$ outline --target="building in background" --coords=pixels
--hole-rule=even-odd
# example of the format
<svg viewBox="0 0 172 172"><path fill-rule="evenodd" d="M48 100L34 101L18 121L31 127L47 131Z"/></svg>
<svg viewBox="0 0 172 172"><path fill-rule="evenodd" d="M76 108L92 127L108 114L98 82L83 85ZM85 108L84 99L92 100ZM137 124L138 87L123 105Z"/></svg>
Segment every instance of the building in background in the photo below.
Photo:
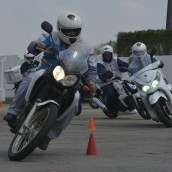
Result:
<svg viewBox="0 0 172 172"><path fill-rule="evenodd" d="M23 60L21 61L19 57L17 56L19 55L3 55L5 56L0 56L0 77L1 75L0 80L0 99L1 101L5 101L5 98L8 97L13 97L14 93L13 94L13 89L14 85L12 84L7 84L6 79L4 75L4 71L13 67L19 65L23 62Z"/></svg>

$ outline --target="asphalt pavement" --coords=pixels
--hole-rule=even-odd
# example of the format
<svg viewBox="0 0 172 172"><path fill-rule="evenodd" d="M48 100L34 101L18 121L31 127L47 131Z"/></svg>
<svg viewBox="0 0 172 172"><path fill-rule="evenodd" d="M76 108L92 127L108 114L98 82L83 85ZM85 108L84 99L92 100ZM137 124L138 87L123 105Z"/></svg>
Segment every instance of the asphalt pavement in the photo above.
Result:
<svg viewBox="0 0 172 172"><path fill-rule="evenodd" d="M151 120L144 120L136 113L134 114L120 113L117 119L108 119L100 109L91 109L88 104L83 104L83 109L81 115L75 117L66 129L62 133L59 138L51 141L48 150L44 151L37 149L31 154L23 160L19 162L14 162L9 160L7 155L8 147L14 135L10 133L9 128L6 123L2 119L6 112L9 105L4 103L0 110L0 172L149 172L171 172L172 158L172 128L166 128L163 124L155 122ZM93 134L97 153L97 155L86 155L90 134ZM93 131L88 130L89 123L91 117L93 117L96 129Z"/></svg>

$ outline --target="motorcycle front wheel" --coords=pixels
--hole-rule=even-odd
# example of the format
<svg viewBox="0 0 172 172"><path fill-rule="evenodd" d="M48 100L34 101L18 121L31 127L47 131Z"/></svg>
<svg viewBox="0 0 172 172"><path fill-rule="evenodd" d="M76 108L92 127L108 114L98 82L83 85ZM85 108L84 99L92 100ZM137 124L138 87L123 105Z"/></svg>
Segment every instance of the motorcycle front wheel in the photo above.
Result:
<svg viewBox="0 0 172 172"><path fill-rule="evenodd" d="M58 107L54 104L50 104L46 105L37 111L35 113L30 120L27 125L23 125L20 127L24 129L19 131L14 137L9 147L8 152L8 156L10 160L15 161L19 161L23 159L28 156L31 152L35 150L35 149L39 144L45 137L49 131L53 124L56 119L58 112Z"/></svg>
<svg viewBox="0 0 172 172"><path fill-rule="evenodd" d="M137 111L138 111L139 115L144 119L147 120L151 119L151 115L150 117L149 113L146 108L144 104L141 99L139 99L137 100L138 106L137 105L135 106Z"/></svg>
<svg viewBox="0 0 172 172"><path fill-rule="evenodd" d="M100 107L96 104L98 103L96 103L91 99L89 99L89 102L88 102L90 106L94 109L98 109Z"/></svg>
<svg viewBox="0 0 172 172"><path fill-rule="evenodd" d="M168 127L172 127L172 114L170 109L170 105L169 107L167 100L161 97L154 105L155 106L153 106L160 120L164 125Z"/></svg>
<svg viewBox="0 0 172 172"><path fill-rule="evenodd" d="M107 110L103 110L104 113L108 118L113 119L117 118L118 117L118 113L116 112L111 112Z"/></svg>
<svg viewBox="0 0 172 172"><path fill-rule="evenodd" d="M148 113L146 109L144 109L136 108L136 109L141 117L146 120L150 120L151 118L151 117Z"/></svg>

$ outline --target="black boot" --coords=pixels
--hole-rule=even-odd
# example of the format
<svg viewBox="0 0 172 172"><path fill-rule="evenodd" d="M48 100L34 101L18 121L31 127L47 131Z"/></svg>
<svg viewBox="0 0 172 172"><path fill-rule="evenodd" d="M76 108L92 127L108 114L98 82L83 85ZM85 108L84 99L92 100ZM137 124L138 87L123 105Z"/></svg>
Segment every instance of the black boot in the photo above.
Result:
<svg viewBox="0 0 172 172"><path fill-rule="evenodd" d="M9 113L7 113L3 118L3 120L7 121L9 123L15 123L16 121L16 117L17 119L16 115Z"/></svg>
<svg viewBox="0 0 172 172"><path fill-rule="evenodd" d="M3 120L7 121L9 126L11 127L9 128L13 128L16 122L17 118L17 116L10 113L7 113L3 118Z"/></svg>
<svg viewBox="0 0 172 172"><path fill-rule="evenodd" d="M38 145L38 149L39 148L42 150L46 150L48 147L49 143L51 140L47 135L42 142Z"/></svg>

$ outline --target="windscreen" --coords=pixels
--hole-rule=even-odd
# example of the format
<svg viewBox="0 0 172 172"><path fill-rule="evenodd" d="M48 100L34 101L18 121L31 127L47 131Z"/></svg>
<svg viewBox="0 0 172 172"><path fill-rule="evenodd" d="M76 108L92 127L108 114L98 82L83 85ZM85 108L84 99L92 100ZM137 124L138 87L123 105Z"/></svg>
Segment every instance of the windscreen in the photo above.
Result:
<svg viewBox="0 0 172 172"><path fill-rule="evenodd" d="M128 68L132 71L133 74L139 71L144 68L150 64L151 64L151 59L149 55L147 53L146 57L145 55L143 59L143 56L142 58L138 57L134 57L131 63L130 63Z"/></svg>
<svg viewBox="0 0 172 172"><path fill-rule="evenodd" d="M67 72L72 73L81 73L81 74L85 73L88 69L87 61L89 56L88 52L84 45L78 43L74 43L66 50L62 51L59 53L59 57L62 61L67 71Z"/></svg>

